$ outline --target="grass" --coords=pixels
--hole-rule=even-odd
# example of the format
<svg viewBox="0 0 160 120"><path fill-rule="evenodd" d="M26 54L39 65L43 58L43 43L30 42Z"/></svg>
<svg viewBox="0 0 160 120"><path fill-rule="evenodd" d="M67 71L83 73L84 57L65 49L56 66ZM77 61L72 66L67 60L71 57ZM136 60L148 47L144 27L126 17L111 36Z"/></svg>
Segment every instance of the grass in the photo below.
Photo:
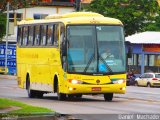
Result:
<svg viewBox="0 0 160 120"><path fill-rule="evenodd" d="M0 110L14 106L16 107L20 107L19 108L18 110L14 110L7 112L9 113L24 114L34 114L47 113L51 113L55 112L51 110L46 108L38 107L25 104L21 102L16 101L4 98L0 98Z"/></svg>

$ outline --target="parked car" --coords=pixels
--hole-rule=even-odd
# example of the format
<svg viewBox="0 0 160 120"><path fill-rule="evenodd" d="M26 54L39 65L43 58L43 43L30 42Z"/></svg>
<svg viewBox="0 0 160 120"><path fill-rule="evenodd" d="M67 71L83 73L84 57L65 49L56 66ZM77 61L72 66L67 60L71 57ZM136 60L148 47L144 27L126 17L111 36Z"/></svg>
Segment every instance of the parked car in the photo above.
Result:
<svg viewBox="0 0 160 120"><path fill-rule="evenodd" d="M136 86L140 86L155 87L160 87L160 73L145 73L143 74L139 77L135 79L135 84Z"/></svg>

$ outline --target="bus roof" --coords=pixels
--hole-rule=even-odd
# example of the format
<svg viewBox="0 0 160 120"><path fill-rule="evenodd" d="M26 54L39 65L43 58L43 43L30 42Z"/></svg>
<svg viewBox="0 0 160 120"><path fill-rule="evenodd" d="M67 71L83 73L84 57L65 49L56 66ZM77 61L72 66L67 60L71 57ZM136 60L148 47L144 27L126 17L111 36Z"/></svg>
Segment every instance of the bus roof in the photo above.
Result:
<svg viewBox="0 0 160 120"><path fill-rule="evenodd" d="M33 20L21 20L23 21L19 22L19 25L30 24L37 24L46 23L59 22L63 22L65 24L111 24L122 25L122 22L120 20L113 18L108 17L104 17L103 15L97 13L91 12L71 12L73 13L69 13L62 15L57 14L55 15L50 15L45 18L47 19Z"/></svg>
<svg viewBox="0 0 160 120"><path fill-rule="evenodd" d="M73 13L69 13L61 15L57 14L59 15L50 15L45 18L48 19L53 19L62 18L66 18L79 17L83 17L81 16L86 17L94 17L92 16L97 17L104 17L104 16L98 13L90 12L71 12Z"/></svg>

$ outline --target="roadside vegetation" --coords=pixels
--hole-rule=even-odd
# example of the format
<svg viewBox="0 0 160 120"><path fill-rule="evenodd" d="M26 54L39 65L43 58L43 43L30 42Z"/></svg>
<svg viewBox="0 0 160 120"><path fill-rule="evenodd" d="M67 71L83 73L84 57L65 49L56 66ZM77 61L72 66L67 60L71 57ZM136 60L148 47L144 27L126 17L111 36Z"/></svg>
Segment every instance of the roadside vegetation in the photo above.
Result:
<svg viewBox="0 0 160 120"><path fill-rule="evenodd" d="M25 104L21 102L16 101L4 98L0 98L0 111L6 111L4 110L9 109L9 111L3 113L6 114L6 113L9 114L19 115L21 116L25 115L29 115L40 114L38 115L48 113L53 113L55 112L51 110L46 108L38 107ZM0 117L2 117L1 115ZM17 109L14 109L15 108Z"/></svg>
<svg viewBox="0 0 160 120"><path fill-rule="evenodd" d="M107 17L112 17L121 20L124 25L126 36L134 34L139 32L150 31L160 31L159 23L160 21L160 3L159 6L157 0L92 0L92 1L89 5L84 8L87 11L91 11L99 13Z"/></svg>

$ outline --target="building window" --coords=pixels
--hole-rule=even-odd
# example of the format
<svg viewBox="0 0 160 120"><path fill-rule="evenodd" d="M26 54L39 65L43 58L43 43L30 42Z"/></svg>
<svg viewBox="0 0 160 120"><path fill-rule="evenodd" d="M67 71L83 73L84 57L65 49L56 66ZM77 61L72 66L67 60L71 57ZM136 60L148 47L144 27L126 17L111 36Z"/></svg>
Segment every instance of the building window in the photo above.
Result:
<svg viewBox="0 0 160 120"><path fill-rule="evenodd" d="M22 19L22 13L9 13L9 22L14 22L23 20Z"/></svg>
<svg viewBox="0 0 160 120"><path fill-rule="evenodd" d="M129 59L128 64L131 65L140 66L141 65L141 61L142 57L141 54L133 54L131 59Z"/></svg>
<svg viewBox="0 0 160 120"><path fill-rule="evenodd" d="M48 14L34 14L33 17L35 19L45 19L46 16L48 16Z"/></svg>
<svg viewBox="0 0 160 120"><path fill-rule="evenodd" d="M148 55L148 59L149 63L148 61L149 64L146 66L160 66L160 55ZM146 59L145 58L145 60L146 60Z"/></svg>

